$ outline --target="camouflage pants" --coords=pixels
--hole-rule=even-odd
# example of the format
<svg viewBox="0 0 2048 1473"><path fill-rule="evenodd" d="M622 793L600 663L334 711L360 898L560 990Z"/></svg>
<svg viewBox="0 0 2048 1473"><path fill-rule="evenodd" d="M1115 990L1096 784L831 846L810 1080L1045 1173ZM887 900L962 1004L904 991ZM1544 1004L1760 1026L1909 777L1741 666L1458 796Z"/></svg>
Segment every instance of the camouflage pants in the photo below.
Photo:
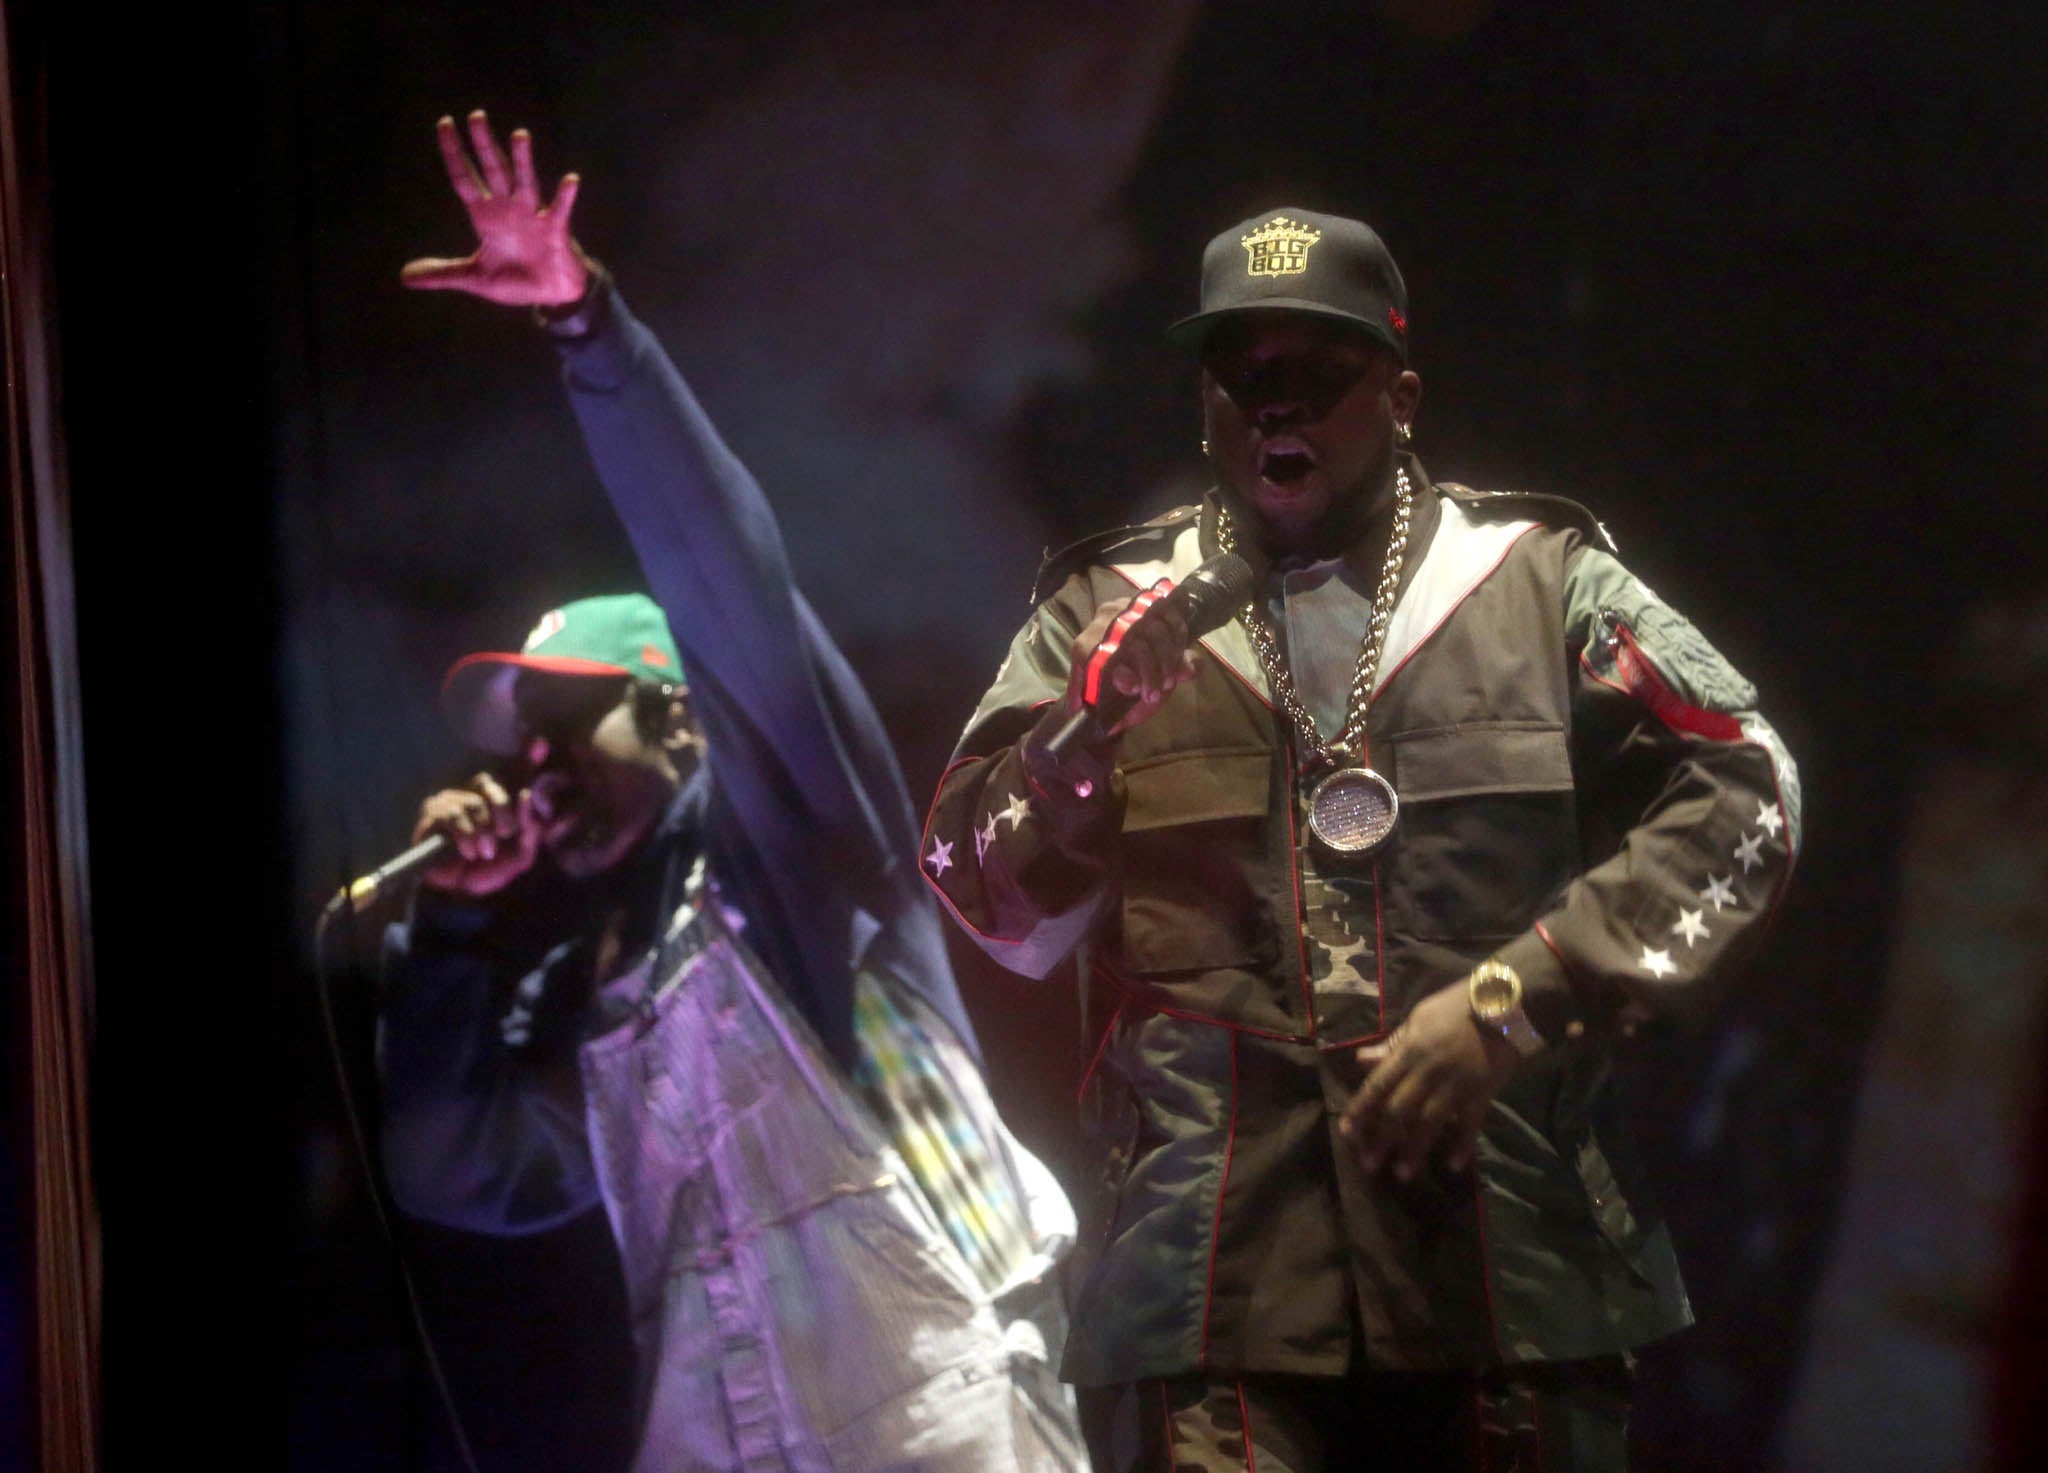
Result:
<svg viewBox="0 0 2048 1473"><path fill-rule="evenodd" d="M1263 1376L1210 1380L1200 1376L1138 1382L1097 1393L1111 1401L1101 1433L1108 1441L1106 1467L1116 1473L1503 1473L1622 1473L1626 1466L1626 1426L1633 1376L1631 1360L1618 1356L1591 1361L1513 1367L1481 1373L1401 1373L1358 1371L1341 1378Z"/></svg>

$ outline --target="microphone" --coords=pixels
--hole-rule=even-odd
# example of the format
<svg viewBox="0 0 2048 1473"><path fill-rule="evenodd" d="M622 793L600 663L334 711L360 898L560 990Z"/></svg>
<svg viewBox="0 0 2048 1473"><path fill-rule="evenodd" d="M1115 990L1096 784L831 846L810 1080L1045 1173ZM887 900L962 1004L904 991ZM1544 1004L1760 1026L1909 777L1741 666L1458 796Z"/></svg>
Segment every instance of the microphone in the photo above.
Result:
<svg viewBox="0 0 2048 1473"><path fill-rule="evenodd" d="M453 847L453 841L444 833L436 832L404 851L381 866L346 885L335 894L326 908L329 913L337 913L345 909L359 909L375 900L384 888L440 861Z"/></svg>
<svg viewBox="0 0 2048 1473"><path fill-rule="evenodd" d="M1135 618L1126 623L1121 619L1095 652L1084 693L1084 705L1065 722L1047 743L1043 751L1058 763L1072 747L1099 740L1132 703L1132 699L1101 684L1105 668L1131 627L1149 617L1154 607L1169 604L1180 607L1193 639L1224 625L1250 597L1257 578L1247 560L1234 553L1222 553L1204 562L1160 597L1158 585L1134 601Z"/></svg>

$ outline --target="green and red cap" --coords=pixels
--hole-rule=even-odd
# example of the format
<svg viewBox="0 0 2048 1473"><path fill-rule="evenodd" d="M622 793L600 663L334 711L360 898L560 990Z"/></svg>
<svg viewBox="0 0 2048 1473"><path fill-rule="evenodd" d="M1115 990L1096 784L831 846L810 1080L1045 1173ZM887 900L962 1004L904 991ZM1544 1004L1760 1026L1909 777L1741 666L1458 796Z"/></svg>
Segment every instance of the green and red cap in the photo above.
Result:
<svg viewBox="0 0 2048 1473"><path fill-rule="evenodd" d="M441 704L451 723L466 740L480 750L511 754L518 750L514 683L522 670L579 678L630 678L678 688L686 683L682 662L661 607L643 593L592 597L574 601L543 614L518 652L476 652L455 661L444 679Z"/></svg>

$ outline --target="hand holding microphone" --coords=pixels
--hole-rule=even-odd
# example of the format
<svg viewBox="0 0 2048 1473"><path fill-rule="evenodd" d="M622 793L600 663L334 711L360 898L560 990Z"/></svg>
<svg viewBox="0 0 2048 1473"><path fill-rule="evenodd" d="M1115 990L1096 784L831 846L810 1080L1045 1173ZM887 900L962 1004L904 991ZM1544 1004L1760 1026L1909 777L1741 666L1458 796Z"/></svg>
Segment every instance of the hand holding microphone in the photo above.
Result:
<svg viewBox="0 0 2048 1473"><path fill-rule="evenodd" d="M1118 734L1150 718L1172 690L1193 676L1192 645L1198 637L1226 623L1251 594L1256 575L1242 557L1227 553L1208 560L1175 585L1164 579L1132 598L1104 604L1074 641L1066 708L1072 713L1043 749L1056 761L1077 745L1087 745Z"/></svg>
<svg viewBox="0 0 2048 1473"><path fill-rule="evenodd" d="M479 897L501 890L532 867L539 852L541 825L533 810L531 790L523 789L514 797L488 773L480 773L468 787L447 789L431 795L423 803L413 836L416 845L440 834L449 845L422 877L426 886Z"/></svg>
<svg viewBox="0 0 2048 1473"><path fill-rule="evenodd" d="M327 905L329 915L370 906L387 887L421 873L427 886L476 897L498 892L532 867L540 848L540 824L534 813L529 789L513 797L488 773L478 775L469 787L443 790L424 800L410 847L371 872L340 888Z"/></svg>

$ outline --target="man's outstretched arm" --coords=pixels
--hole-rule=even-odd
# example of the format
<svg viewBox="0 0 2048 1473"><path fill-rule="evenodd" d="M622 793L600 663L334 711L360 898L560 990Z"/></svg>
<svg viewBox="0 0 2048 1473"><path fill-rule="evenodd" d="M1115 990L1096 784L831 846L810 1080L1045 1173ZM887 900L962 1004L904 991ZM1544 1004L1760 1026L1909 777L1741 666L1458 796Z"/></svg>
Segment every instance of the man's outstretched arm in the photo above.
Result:
<svg viewBox="0 0 2048 1473"><path fill-rule="evenodd" d="M480 111L466 121L472 161L453 119L442 118L436 132L451 184L478 236L469 257L415 259L400 274L408 288L461 291L499 304L531 307L557 323L571 399L594 461L686 659L696 707L728 781L742 752L763 743L783 771L773 774L784 805L800 790L807 822L839 835L879 821L896 829L888 838L908 851L908 800L886 759L882 770L898 801L887 815L875 813L868 792L881 733L869 703L796 588L774 513L753 477L725 443L659 344L613 294L603 273L579 247L570 228L579 176L565 175L552 200L543 204L527 133L511 133L509 159Z"/></svg>
<svg viewBox="0 0 2048 1473"><path fill-rule="evenodd" d="M451 119L438 128L451 183L479 237L469 257L413 261L402 274L408 287L459 290L501 304L536 308L556 338L572 403L597 470L684 657L693 707L706 731L719 802L729 806L746 846L757 853L761 894L748 908L756 927L776 931L800 956L777 968L836 1052L850 1045L851 958L877 921L908 951L901 968L966 1039L973 1036L945 965L942 938L912 874L915 834L908 796L883 726L862 686L795 585L776 519L758 484L725 443L653 335L635 319L573 237L569 219L577 176L566 176L552 201L543 205L526 135L513 133L507 160L481 113L467 122L474 166Z"/></svg>

